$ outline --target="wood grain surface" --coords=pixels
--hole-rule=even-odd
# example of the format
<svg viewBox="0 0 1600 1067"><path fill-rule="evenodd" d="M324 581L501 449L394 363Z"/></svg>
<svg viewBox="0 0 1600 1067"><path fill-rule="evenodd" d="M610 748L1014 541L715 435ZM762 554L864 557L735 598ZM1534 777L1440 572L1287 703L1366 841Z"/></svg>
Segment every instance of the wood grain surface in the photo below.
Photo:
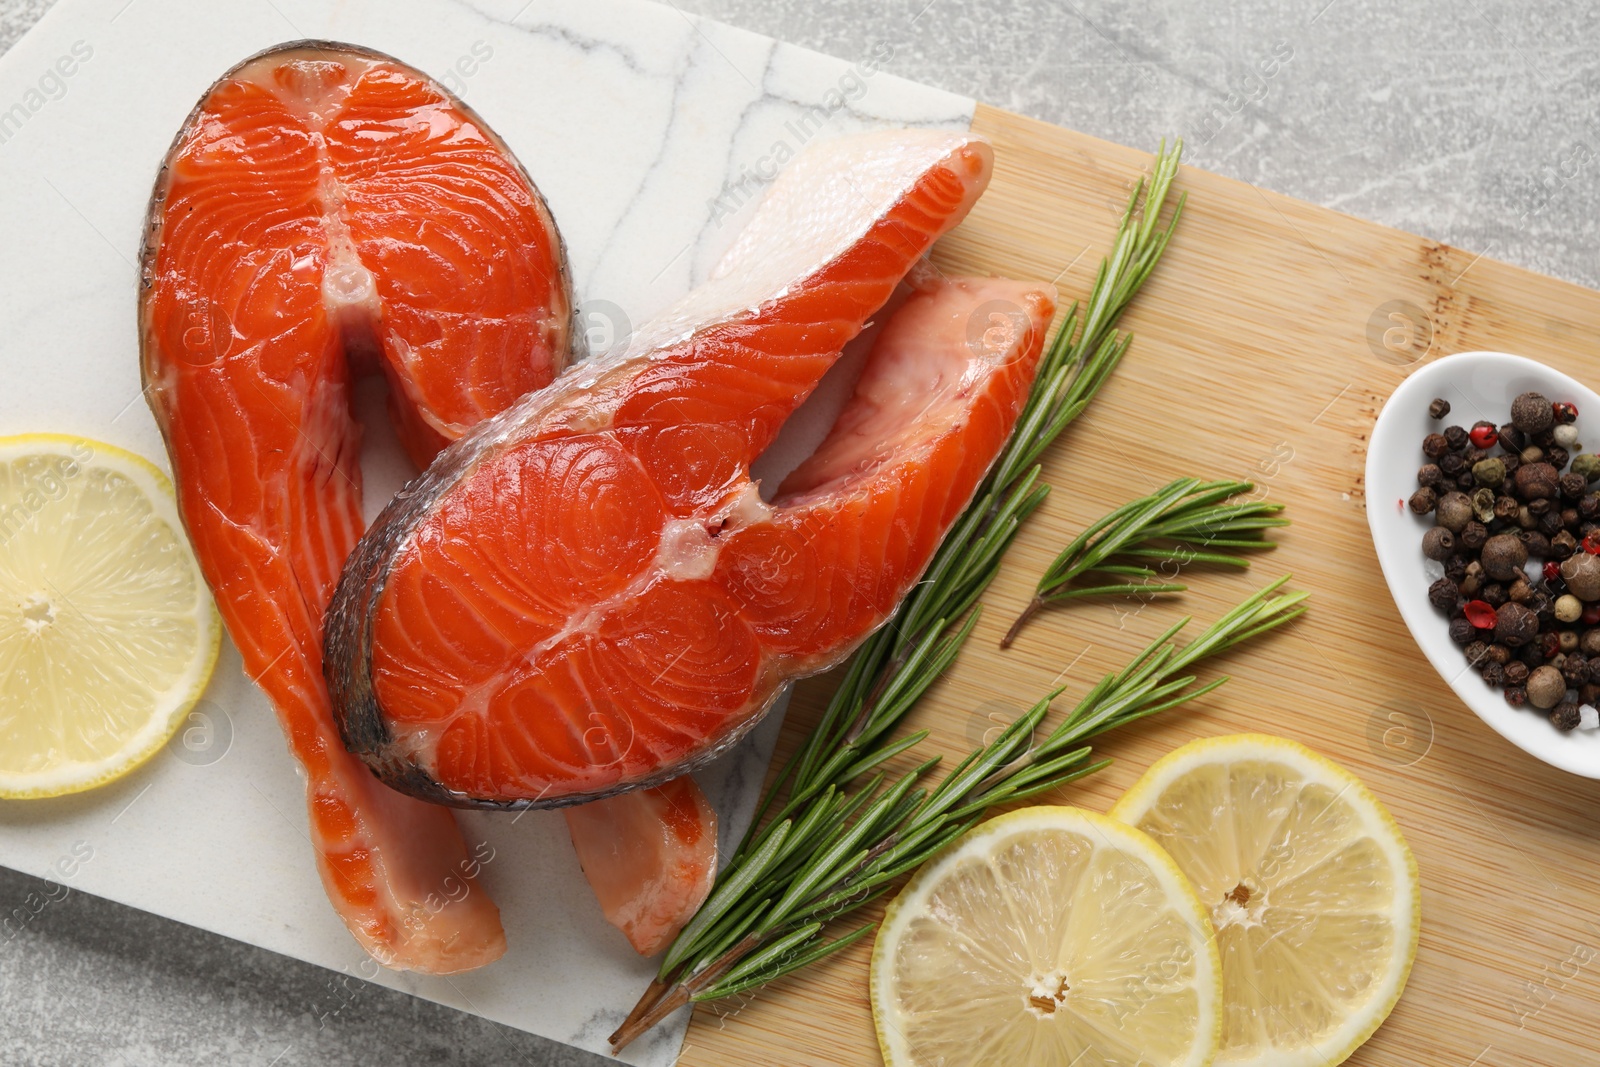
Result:
<svg viewBox="0 0 1600 1067"><path fill-rule="evenodd" d="M1286 572L1313 594L1308 616L1207 668L1233 679L1207 698L1106 738L1098 753L1116 758L1111 768L1045 799L1104 811L1160 755L1192 739L1254 729L1299 739L1358 774L1389 805L1417 855L1424 887L1422 943L1406 994L1387 1023L1349 1062L1364 1065L1568 1067L1600 1061L1600 913L1600 782L1559 773L1510 746L1462 705L1416 650L1387 592L1368 537L1362 479L1368 432L1385 398L1413 365L1457 351L1494 348L1535 358L1591 382L1600 374L1600 294L1187 167L1177 182L1189 205L1164 261L1123 322L1136 335L1131 352L1101 397L1048 454L1045 477L1055 490L1024 532L985 599L983 621L953 670L913 714L911 728L930 728L926 752L963 754L1058 681L1068 684L1063 707L1177 618L1192 613L1195 631L1254 588ZM983 106L973 123L997 148L994 182L967 222L935 250L945 270L1056 281L1065 304L1087 294L1128 192L1150 155ZM1192 570L1185 595L1081 604L1042 615L1005 654L996 643L1047 562L1083 525L1117 504L1181 475L1249 478L1294 521L1246 575ZM871 939L750 999L698 1009L680 1062L687 1067L740 1064L870 1065L880 1062L866 992ZM831 688L826 677L798 688L776 764L813 723Z"/></svg>

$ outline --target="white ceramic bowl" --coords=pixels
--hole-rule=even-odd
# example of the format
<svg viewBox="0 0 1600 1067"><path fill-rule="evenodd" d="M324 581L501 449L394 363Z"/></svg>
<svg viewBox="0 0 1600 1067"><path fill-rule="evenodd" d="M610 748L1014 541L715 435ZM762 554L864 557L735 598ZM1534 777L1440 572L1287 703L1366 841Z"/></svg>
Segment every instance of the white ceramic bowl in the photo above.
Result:
<svg viewBox="0 0 1600 1067"><path fill-rule="evenodd" d="M1425 435L1452 424L1468 427L1482 418L1507 423L1511 399L1533 389L1556 401L1570 401L1578 407L1580 440L1589 452L1600 448L1600 396L1566 375L1527 358L1494 352L1470 352L1437 359L1417 369L1394 391L1379 415L1369 441L1365 480L1367 516L1382 571L1405 623L1426 657L1461 699L1490 727L1523 750L1557 768L1591 778L1600 778L1600 730L1559 732L1542 712L1530 707L1513 708L1468 667L1461 648L1449 640L1446 619L1427 602L1429 583L1419 542L1433 517L1413 515L1405 503L1417 487L1416 472L1425 461L1420 446ZM1436 396L1450 402L1451 413L1438 423L1428 417L1428 406Z"/></svg>

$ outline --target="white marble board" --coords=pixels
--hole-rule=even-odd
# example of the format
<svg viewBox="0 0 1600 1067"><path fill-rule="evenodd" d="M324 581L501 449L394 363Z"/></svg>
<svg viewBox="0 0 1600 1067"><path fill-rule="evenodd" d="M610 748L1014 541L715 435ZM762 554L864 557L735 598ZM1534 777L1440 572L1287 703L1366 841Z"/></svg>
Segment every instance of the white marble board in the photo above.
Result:
<svg viewBox="0 0 1600 1067"><path fill-rule="evenodd" d="M893 48L868 40L858 56L833 59L639 0L336 0L62 0L0 63L0 367L0 434L46 431L91 435L164 462L160 439L139 393L135 328L135 266L141 221L155 168L188 110L220 72L256 50L303 36L351 41L389 52L446 81L506 139L547 197L567 243L592 342L603 347L700 280L741 224L766 179L806 141L876 125L968 126L973 101L896 79L881 70ZM242 677L238 655L226 645L215 678L188 729L144 769L102 791L51 801L0 804L0 863L71 886L597 1052L653 972L602 919L583 881L558 814L465 815L467 836L495 849L482 877L503 910L511 950L496 965L452 979L376 973L325 903L306 842L302 789L264 697ZM776 713L737 752L701 777L723 814L724 839L743 830L780 718ZM407 473L392 439L372 432L364 455L370 517ZM670 1064L682 1043L686 1013L623 1057L630 1064ZM333 992L314 1013L337 1014L341 1001ZM382 408L371 390L360 398L363 414Z"/></svg>

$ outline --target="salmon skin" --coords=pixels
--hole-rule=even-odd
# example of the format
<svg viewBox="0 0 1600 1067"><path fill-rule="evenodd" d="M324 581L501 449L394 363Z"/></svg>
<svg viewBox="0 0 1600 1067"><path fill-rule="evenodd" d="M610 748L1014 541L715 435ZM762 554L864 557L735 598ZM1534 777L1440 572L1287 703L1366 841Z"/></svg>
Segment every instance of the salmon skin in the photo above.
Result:
<svg viewBox="0 0 1600 1067"><path fill-rule="evenodd" d="M903 129L812 144L781 173L708 282L644 327L626 347L575 368L455 444L383 512L350 557L330 611L324 665L344 740L384 781L414 796L461 807L519 808L568 806L669 780L717 755L758 721L787 680L834 665L887 618L920 575L1006 440L1029 390L1053 307L1053 289L997 279L949 279L924 271L917 290L884 326L851 399L816 453L764 501L748 467L932 244L964 217L989 180L992 150L972 134Z"/></svg>
<svg viewBox="0 0 1600 1067"><path fill-rule="evenodd" d="M384 788L344 747L332 718L322 670L323 617L341 567L362 530L358 427L348 410L352 377L380 370L388 380L390 413L405 447L420 466L472 426L550 381L569 359L572 308L564 249L543 200L514 155L477 115L428 77L388 55L343 44L303 40L268 50L234 67L210 88L178 132L154 186L143 247L139 318L143 381L170 456L182 519L248 675L268 693L306 779L311 838L321 878L335 909L362 946L389 967L447 974L491 962L506 948L497 908L476 880L481 863L470 855L451 813Z"/></svg>

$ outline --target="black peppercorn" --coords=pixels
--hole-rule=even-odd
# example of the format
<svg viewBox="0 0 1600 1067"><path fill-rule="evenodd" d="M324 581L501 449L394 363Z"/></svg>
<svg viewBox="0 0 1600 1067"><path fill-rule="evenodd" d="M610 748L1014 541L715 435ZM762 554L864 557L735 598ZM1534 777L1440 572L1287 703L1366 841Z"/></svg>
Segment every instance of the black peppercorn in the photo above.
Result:
<svg viewBox="0 0 1600 1067"><path fill-rule="evenodd" d="M1567 450L1559 445L1552 444L1547 450L1545 458L1547 462L1559 471L1566 467L1569 459L1569 454Z"/></svg>
<svg viewBox="0 0 1600 1067"><path fill-rule="evenodd" d="M1454 479L1461 475L1466 469L1465 460L1459 453L1449 452L1437 458L1437 462L1443 474L1450 479Z"/></svg>
<svg viewBox="0 0 1600 1067"><path fill-rule="evenodd" d="M1452 641L1457 644L1465 645L1476 638L1476 631L1472 624L1463 617L1452 619L1449 624L1449 634Z"/></svg>
<svg viewBox="0 0 1600 1067"><path fill-rule="evenodd" d="M1436 609L1447 614L1453 612L1459 602L1460 596L1459 585L1447 577L1442 577L1430 585L1428 592L1429 601Z"/></svg>
<svg viewBox="0 0 1600 1067"><path fill-rule="evenodd" d="M1464 449L1469 443L1470 437L1466 429L1458 425L1450 425L1441 432L1445 439L1447 449L1454 451Z"/></svg>
<svg viewBox="0 0 1600 1067"><path fill-rule="evenodd" d="M1581 520L1576 508L1568 506L1561 509L1560 516L1560 521L1563 528L1570 530L1576 530L1579 526Z"/></svg>
<svg viewBox="0 0 1600 1067"><path fill-rule="evenodd" d="M1464 556L1457 554L1445 558L1445 575L1458 583L1464 579L1467 571L1468 563Z"/></svg>
<svg viewBox="0 0 1600 1067"><path fill-rule="evenodd" d="M1454 482L1455 487L1462 492L1469 492L1477 485L1475 477L1470 470L1464 470L1461 474L1457 475Z"/></svg>
<svg viewBox="0 0 1600 1067"><path fill-rule="evenodd" d="M1438 460L1452 450L1445 436L1439 433L1430 433L1423 439L1422 450L1424 455L1433 460Z"/></svg>
<svg viewBox="0 0 1600 1067"><path fill-rule="evenodd" d="M1516 452L1512 452L1500 457L1507 476L1510 477L1521 464L1520 454Z"/></svg>
<svg viewBox="0 0 1600 1067"><path fill-rule="evenodd" d="M1494 509L1494 517L1497 521L1510 523L1515 522L1521 509L1521 504L1511 496L1502 495L1496 498ZM1600 495L1596 495L1596 513L1600 516Z"/></svg>
<svg viewBox="0 0 1600 1067"><path fill-rule="evenodd" d="M1464 493L1452 491L1437 497L1435 508L1435 520L1439 526L1447 529L1454 533L1459 533L1465 525L1475 517L1473 506L1470 498Z"/></svg>
<svg viewBox="0 0 1600 1067"><path fill-rule="evenodd" d="M1524 463L1518 467L1513 478L1516 495L1524 501L1530 501L1547 498L1557 494L1559 477L1556 468L1548 462Z"/></svg>
<svg viewBox="0 0 1600 1067"><path fill-rule="evenodd" d="M1456 536L1449 530L1442 526L1435 526L1425 532L1422 542L1422 551L1427 558L1435 560L1445 560L1456 550Z"/></svg>
<svg viewBox="0 0 1600 1067"><path fill-rule="evenodd" d="M1487 653L1489 647L1488 643L1480 639L1475 639L1464 646L1463 651L1464 656L1468 663L1475 668L1480 668L1488 659Z"/></svg>
<svg viewBox="0 0 1600 1067"><path fill-rule="evenodd" d="M1504 668L1499 664L1491 660L1484 663L1480 672L1484 682L1492 688L1497 688L1504 684L1505 679Z"/></svg>
<svg viewBox="0 0 1600 1067"><path fill-rule="evenodd" d="M1560 530L1550 538L1550 546L1549 557L1558 561L1564 560L1573 554L1577 548L1577 540L1570 531Z"/></svg>
<svg viewBox="0 0 1600 1067"><path fill-rule="evenodd" d="M1517 648L1526 644L1539 633L1539 621L1536 612L1528 606L1514 602L1508 602L1497 609L1494 635L1496 643L1511 648Z"/></svg>
<svg viewBox="0 0 1600 1067"><path fill-rule="evenodd" d="M1513 707L1523 707L1527 702L1527 692L1525 686L1521 685L1507 686L1503 691L1506 702Z"/></svg>
<svg viewBox="0 0 1600 1067"><path fill-rule="evenodd" d="M1541 533L1552 537L1563 529L1560 512L1553 509L1548 509L1538 516L1535 528Z"/></svg>
<svg viewBox="0 0 1600 1067"><path fill-rule="evenodd" d="M1552 508L1552 504L1550 498L1539 498L1529 502L1526 506L1528 513L1535 518L1535 526L1538 527L1537 519L1550 512Z"/></svg>
<svg viewBox="0 0 1600 1067"><path fill-rule="evenodd" d="M1443 483L1443 474L1436 463L1428 463L1419 468L1417 478L1419 486L1437 489Z"/></svg>
<svg viewBox="0 0 1600 1067"><path fill-rule="evenodd" d="M1419 515L1427 514L1433 511L1437 501L1437 496L1433 488L1422 486L1409 498L1409 506L1412 512Z"/></svg>
<svg viewBox="0 0 1600 1067"><path fill-rule="evenodd" d="M1481 561L1489 578L1497 582L1509 582L1520 576L1529 556L1528 549L1516 534L1496 534L1486 540L1482 547Z"/></svg>
<svg viewBox="0 0 1600 1067"><path fill-rule="evenodd" d="M1469 551L1477 551L1483 548L1489 538L1488 529L1482 522L1472 521L1465 525L1458 536L1458 541L1461 547Z"/></svg>
<svg viewBox="0 0 1600 1067"><path fill-rule="evenodd" d="M1509 648L1503 644L1497 642L1488 646L1487 652L1488 658L1503 666L1509 662L1511 658L1511 652Z"/></svg>
<svg viewBox="0 0 1600 1067"><path fill-rule="evenodd" d="M1548 556L1550 552L1550 543L1549 538L1535 530L1521 530L1516 535L1524 547L1529 556L1543 558Z"/></svg>
<svg viewBox="0 0 1600 1067"><path fill-rule="evenodd" d="M1566 658L1561 668L1562 674L1569 686L1575 688L1587 682L1589 678L1589 663L1586 657L1579 651L1575 650L1566 654Z"/></svg>
<svg viewBox="0 0 1600 1067"><path fill-rule="evenodd" d="M1504 584L1497 582L1493 582L1483 587L1478 597L1497 609L1509 602L1507 590Z"/></svg>
<svg viewBox="0 0 1600 1067"><path fill-rule="evenodd" d="M1579 705L1573 701L1562 701L1550 712L1550 720L1555 727L1563 732L1569 732L1577 727L1580 721L1580 714Z"/></svg>
<svg viewBox="0 0 1600 1067"><path fill-rule="evenodd" d="M1519 453L1525 446L1524 435L1515 428L1514 424L1508 422L1499 428L1499 444L1509 453Z"/></svg>
<svg viewBox="0 0 1600 1067"><path fill-rule="evenodd" d="M1531 670L1526 663L1517 659L1511 659L1504 667L1506 685L1524 685Z"/></svg>
<svg viewBox="0 0 1600 1067"><path fill-rule="evenodd" d="M1511 418L1515 427L1524 434L1536 434L1547 431L1553 427L1555 421L1553 408L1550 401L1540 393L1530 391L1517 396L1511 404Z"/></svg>
<svg viewBox="0 0 1600 1067"><path fill-rule="evenodd" d="M1569 471L1558 478L1558 486L1561 496L1568 500L1578 500L1583 496L1587 488L1588 482L1583 476Z"/></svg>
<svg viewBox="0 0 1600 1067"><path fill-rule="evenodd" d="M1448 415L1450 410L1450 406L1449 402L1442 398L1436 398L1431 401L1428 409L1430 418L1437 420L1441 419Z"/></svg>
<svg viewBox="0 0 1600 1067"><path fill-rule="evenodd" d="M1531 438L1531 443L1540 449L1547 450L1556 444L1555 434L1550 430L1546 430L1541 432L1533 434Z"/></svg>

